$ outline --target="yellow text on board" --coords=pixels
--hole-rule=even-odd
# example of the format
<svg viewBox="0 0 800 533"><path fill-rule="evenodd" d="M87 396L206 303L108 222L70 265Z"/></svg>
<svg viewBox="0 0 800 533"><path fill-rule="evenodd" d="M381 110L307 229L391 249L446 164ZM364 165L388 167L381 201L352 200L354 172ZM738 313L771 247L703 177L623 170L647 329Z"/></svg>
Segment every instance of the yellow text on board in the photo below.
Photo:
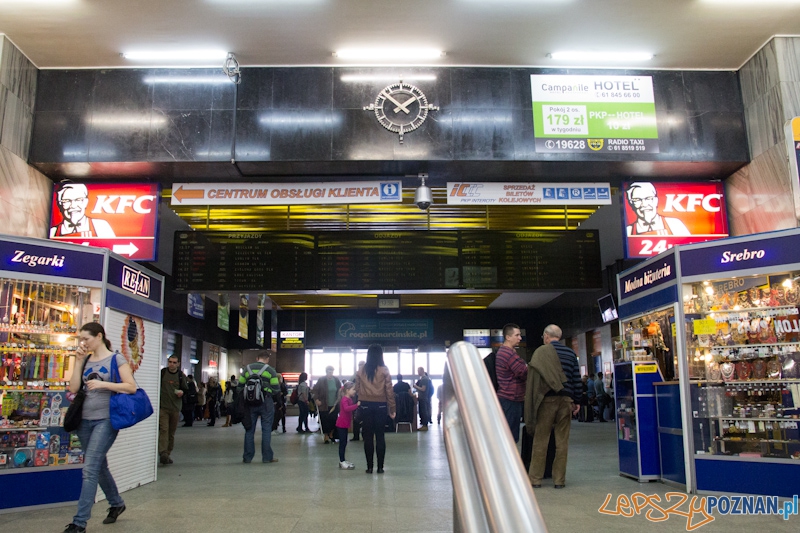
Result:
<svg viewBox="0 0 800 533"><path fill-rule="evenodd" d="M635 365L635 373L658 373L658 368L657 364L645 364L643 365Z"/></svg>
<svg viewBox="0 0 800 533"><path fill-rule="evenodd" d="M717 325L716 321L712 318L705 319L693 320L693 333L696 335L700 335L704 334L711 335L715 334L717 330Z"/></svg>

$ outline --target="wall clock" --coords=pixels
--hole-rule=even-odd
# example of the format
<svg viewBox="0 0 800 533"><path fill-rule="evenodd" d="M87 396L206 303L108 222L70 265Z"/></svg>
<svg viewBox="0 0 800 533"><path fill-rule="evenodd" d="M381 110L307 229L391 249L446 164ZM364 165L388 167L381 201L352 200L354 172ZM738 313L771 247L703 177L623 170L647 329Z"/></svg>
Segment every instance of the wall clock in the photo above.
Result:
<svg viewBox="0 0 800 533"><path fill-rule="evenodd" d="M438 110L437 106L429 105L426 97L420 89L413 85L405 83L401 80L384 88L378 95L374 103L362 109L373 111L380 124L389 131L399 134L400 143L403 143L404 134L413 131L422 125L426 119L429 111Z"/></svg>

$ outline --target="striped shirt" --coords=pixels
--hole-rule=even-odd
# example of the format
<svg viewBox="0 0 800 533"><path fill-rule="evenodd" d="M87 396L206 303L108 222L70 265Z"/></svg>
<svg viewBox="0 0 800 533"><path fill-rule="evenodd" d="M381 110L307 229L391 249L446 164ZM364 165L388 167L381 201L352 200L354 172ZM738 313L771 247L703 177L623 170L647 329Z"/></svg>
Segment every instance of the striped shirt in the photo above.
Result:
<svg viewBox="0 0 800 533"><path fill-rule="evenodd" d="M582 381L580 377L580 372L578 359L574 351L558 341L550 342L556 350L563 370L567 379L564 385L564 393L568 393L575 403L579 403L582 395Z"/></svg>
<svg viewBox="0 0 800 533"><path fill-rule="evenodd" d="M503 345L499 349L496 355L496 372L498 384L497 396L512 401L516 401L520 402L524 401L525 396L528 367L524 360L520 358L516 351L507 346Z"/></svg>

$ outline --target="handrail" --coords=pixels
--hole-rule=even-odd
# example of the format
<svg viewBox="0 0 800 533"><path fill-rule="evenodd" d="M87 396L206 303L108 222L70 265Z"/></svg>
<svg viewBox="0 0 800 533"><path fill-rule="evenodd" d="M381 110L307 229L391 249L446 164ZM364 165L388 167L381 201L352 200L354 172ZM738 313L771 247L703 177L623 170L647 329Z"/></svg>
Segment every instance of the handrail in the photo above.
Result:
<svg viewBox="0 0 800 533"><path fill-rule="evenodd" d="M484 364L475 346L466 342L457 342L448 350L448 363L445 373L444 402L444 434L453 485L454 503L454 531L505 533L516 532L543 533L547 531L531 485L496 395L491 393L493 388Z"/></svg>

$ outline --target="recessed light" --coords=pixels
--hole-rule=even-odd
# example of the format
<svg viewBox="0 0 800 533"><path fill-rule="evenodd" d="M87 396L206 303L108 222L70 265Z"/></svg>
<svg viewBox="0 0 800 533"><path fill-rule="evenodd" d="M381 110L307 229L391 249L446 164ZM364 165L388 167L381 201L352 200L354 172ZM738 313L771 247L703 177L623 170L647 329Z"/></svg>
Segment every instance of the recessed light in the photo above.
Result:
<svg viewBox="0 0 800 533"><path fill-rule="evenodd" d="M169 51L147 50L134 50L122 53L121 56L126 59L133 61L149 61L160 62L173 61L186 62L209 61L219 61L220 63L227 58L228 52L223 50L215 49L196 49L192 50L173 50Z"/></svg>
<svg viewBox="0 0 800 533"><path fill-rule="evenodd" d="M606 52L584 51L563 51L561 52L555 52L548 54L548 57L555 60L570 61L607 62L638 62L651 60L654 54L643 52Z"/></svg>
<svg viewBox="0 0 800 533"><path fill-rule="evenodd" d="M400 80L407 81L436 81L436 76L432 74L390 74L364 74L342 75L340 79L344 82L386 81L394 81L396 82Z"/></svg>
<svg viewBox="0 0 800 533"><path fill-rule="evenodd" d="M429 60L438 59L446 55L441 50L430 48L413 48L409 47L391 48L384 48L368 47L366 48L347 48L336 51L333 55L338 58L344 60L359 60L371 62L391 63L400 62L413 62L423 60Z"/></svg>

